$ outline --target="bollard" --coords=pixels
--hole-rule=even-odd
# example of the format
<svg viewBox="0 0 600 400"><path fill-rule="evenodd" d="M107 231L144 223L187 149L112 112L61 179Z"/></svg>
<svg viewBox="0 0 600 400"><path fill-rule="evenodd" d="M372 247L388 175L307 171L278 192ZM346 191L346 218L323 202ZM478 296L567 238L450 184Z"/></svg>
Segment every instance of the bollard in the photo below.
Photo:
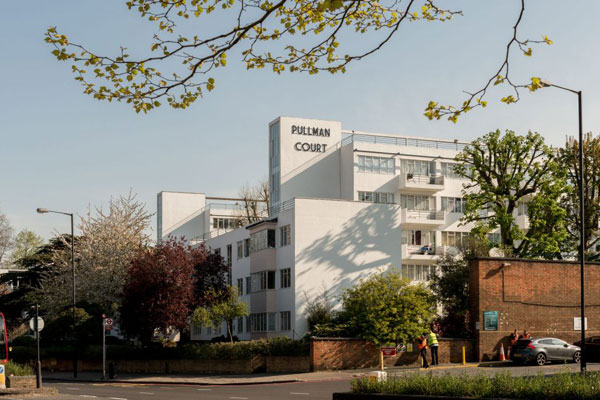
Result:
<svg viewBox="0 0 600 400"><path fill-rule="evenodd" d="M380 371L384 371L384 358L383 353L380 349Z"/></svg>
<svg viewBox="0 0 600 400"><path fill-rule="evenodd" d="M462 350L462 364L465 365L466 363L466 355L465 348L463 345Z"/></svg>

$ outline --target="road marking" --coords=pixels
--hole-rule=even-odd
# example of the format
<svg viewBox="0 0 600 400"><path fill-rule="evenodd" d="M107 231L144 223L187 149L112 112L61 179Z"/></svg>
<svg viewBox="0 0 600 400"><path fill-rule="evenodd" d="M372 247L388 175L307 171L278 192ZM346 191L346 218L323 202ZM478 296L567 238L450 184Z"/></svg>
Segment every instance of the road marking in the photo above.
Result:
<svg viewBox="0 0 600 400"><path fill-rule="evenodd" d="M141 394L154 395L154 393L152 392L138 392Z"/></svg>
<svg viewBox="0 0 600 400"><path fill-rule="evenodd" d="M127 400L126 398L114 397L109 397L109 399L116 400Z"/></svg>
<svg viewBox="0 0 600 400"><path fill-rule="evenodd" d="M196 389L199 391L212 391L212 389L207 389L201 388L203 389Z"/></svg>
<svg viewBox="0 0 600 400"><path fill-rule="evenodd" d="M98 396L92 395L80 395L80 397L91 398L95 398Z"/></svg>
<svg viewBox="0 0 600 400"><path fill-rule="evenodd" d="M246 400L249 398L245 397L229 397L229 399L233 399Z"/></svg>
<svg viewBox="0 0 600 400"><path fill-rule="evenodd" d="M297 392L290 392L291 395L309 395L309 393Z"/></svg>
<svg viewBox="0 0 600 400"><path fill-rule="evenodd" d="M78 388L77 388L70 387L66 389L70 390L80 390L82 389Z"/></svg>

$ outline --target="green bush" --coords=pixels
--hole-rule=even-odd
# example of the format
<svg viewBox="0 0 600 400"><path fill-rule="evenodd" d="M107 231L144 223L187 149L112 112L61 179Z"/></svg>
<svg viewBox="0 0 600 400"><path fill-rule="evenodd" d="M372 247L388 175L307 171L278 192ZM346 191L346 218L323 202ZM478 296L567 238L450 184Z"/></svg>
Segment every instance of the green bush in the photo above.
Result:
<svg viewBox="0 0 600 400"><path fill-rule="evenodd" d="M34 373L33 369L28 365L24 365L16 363L12 361L8 361L5 365L4 363L6 376L12 376L10 375L19 376L33 375Z"/></svg>
<svg viewBox="0 0 600 400"><path fill-rule="evenodd" d="M596 399L600 397L600 372L591 372L584 375L567 373L561 373L547 378L541 374L535 376L515 377L507 373L497 374L493 376L480 375L442 375L434 376L430 374L403 374L381 382L371 381L363 378L352 381L352 391L356 393L376 393L410 395L441 396L483 398L541 399L553 399L557 400L568 399Z"/></svg>
<svg viewBox="0 0 600 400"><path fill-rule="evenodd" d="M309 356L309 342L305 340L294 340L286 338L274 338L267 340L260 340L226 343L183 344L176 347L164 347L160 344L156 344L146 347L137 347L129 345L107 345L107 358L111 360L192 359L206 359L247 360L259 355L286 356ZM69 345L45 346L40 349L42 358L70 359L73 355L73 347ZM31 346L14 346L9 358L22 362L36 359L36 348ZM79 359L102 359L102 347L98 345L89 345L80 349L78 355Z"/></svg>

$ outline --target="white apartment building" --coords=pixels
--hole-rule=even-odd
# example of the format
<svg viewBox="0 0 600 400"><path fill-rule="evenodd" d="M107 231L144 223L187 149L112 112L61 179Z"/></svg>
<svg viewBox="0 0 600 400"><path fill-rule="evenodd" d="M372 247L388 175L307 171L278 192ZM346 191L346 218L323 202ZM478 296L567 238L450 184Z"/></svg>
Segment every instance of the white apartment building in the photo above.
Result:
<svg viewBox="0 0 600 400"><path fill-rule="evenodd" d="M452 140L390 135L343 130L341 122L287 117L279 117L270 123L268 133L269 156L268 165L271 202L270 215L262 221L243 227L226 226L220 231L215 231L215 221L235 212L208 206L204 194L162 192L158 194L158 239L164 239L170 235L200 238L214 251L219 251L231 266L231 283L237 286L250 311L250 317L235 322L234 333L242 340L276 336L300 337L308 331L304 311L307 298L318 296L325 288L334 300L341 292L371 273L396 268L413 281L428 281L435 259L465 238L471 227L459 225L464 205L461 196L463 181L454 174L454 157L468 143ZM224 328L216 331L206 327L193 327L192 339L205 340L225 333Z"/></svg>

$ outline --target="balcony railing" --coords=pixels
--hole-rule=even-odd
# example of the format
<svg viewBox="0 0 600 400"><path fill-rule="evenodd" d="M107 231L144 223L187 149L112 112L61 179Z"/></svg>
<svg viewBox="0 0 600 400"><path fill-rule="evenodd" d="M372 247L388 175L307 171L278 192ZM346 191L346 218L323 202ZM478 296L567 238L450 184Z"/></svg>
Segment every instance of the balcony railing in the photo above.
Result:
<svg viewBox="0 0 600 400"><path fill-rule="evenodd" d="M400 146L421 147L437 149L448 149L458 151L462 151L468 143L466 142L447 140L421 138L407 137L380 134L360 133L355 133L351 131L343 131L343 136L342 145L354 142L381 144Z"/></svg>
<svg viewBox="0 0 600 400"><path fill-rule="evenodd" d="M438 220L444 220L446 214L442 211L417 210L408 209L406 213L407 218L412 219Z"/></svg>
<svg viewBox="0 0 600 400"><path fill-rule="evenodd" d="M439 176L423 175L410 173L406 173L406 181L409 182L422 184L439 185L444 185L444 176Z"/></svg>

